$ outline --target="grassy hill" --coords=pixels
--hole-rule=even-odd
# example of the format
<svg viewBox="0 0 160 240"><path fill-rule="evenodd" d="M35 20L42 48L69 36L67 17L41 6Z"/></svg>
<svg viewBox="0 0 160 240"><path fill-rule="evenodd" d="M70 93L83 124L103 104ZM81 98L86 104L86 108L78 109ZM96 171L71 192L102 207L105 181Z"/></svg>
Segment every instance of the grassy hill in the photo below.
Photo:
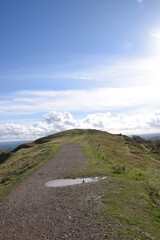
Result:
<svg viewBox="0 0 160 240"><path fill-rule="evenodd" d="M118 231L119 236L127 233L128 239L153 239L160 239L160 148L155 142L139 139L132 139L126 136L109 134L110 133L94 130L77 130L75 129L48 136L26 144L21 145L15 149L4 163L0 164L0 197L2 198L10 189L15 184L16 184L42 164L50 160L64 143L73 142L79 143L89 160L88 167L84 172L78 173L74 173L69 177L84 176L110 176L107 180L102 183L103 193L101 197L104 204L102 205L101 210L106 217L115 227L114 231Z"/></svg>

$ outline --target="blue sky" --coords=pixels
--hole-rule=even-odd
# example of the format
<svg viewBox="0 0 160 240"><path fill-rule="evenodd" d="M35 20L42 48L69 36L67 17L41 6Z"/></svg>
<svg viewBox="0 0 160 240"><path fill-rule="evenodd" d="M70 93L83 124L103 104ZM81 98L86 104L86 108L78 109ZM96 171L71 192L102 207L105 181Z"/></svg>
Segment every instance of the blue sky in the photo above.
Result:
<svg viewBox="0 0 160 240"><path fill-rule="evenodd" d="M0 141L35 138L50 133L74 127L86 127L102 129L112 132L137 133L160 132L160 99L158 90L160 86L160 0L154 0L56 0L0 0L0 128Z"/></svg>

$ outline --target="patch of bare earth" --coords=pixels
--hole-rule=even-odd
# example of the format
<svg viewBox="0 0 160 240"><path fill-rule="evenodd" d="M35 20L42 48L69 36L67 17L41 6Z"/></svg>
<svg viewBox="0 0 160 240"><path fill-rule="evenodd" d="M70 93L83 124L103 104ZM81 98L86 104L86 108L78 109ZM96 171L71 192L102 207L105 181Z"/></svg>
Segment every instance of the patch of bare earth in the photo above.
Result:
<svg viewBox="0 0 160 240"><path fill-rule="evenodd" d="M83 170L87 164L87 160L79 146L75 144L65 144L63 147L52 160L37 170L20 184L13 189L8 196L4 198L0 205L0 240L38 240L43 239L56 240L61 239L98 240L107 238L107 229L105 229L103 216L100 213L99 208L101 205L100 197L102 190L100 183L95 183L59 188L46 188L44 185L45 182L53 179L64 178L68 175L73 173L78 168Z"/></svg>

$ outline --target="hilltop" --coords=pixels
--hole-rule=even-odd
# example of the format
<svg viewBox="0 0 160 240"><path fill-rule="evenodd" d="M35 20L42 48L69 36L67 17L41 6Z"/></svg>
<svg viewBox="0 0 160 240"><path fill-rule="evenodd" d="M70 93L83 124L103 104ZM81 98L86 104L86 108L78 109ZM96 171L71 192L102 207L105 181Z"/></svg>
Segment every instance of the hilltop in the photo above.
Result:
<svg viewBox="0 0 160 240"><path fill-rule="evenodd" d="M82 171L73 172L70 177L106 176L110 177L102 185L103 193L100 197L103 204L100 211L106 216L110 216L110 220L113 226L119 225L118 229L113 230L117 233L118 239L160 239L160 174L160 148L154 142L140 139L133 139L120 134L112 134L96 130L82 130L75 129L62 132L38 139L35 141L23 144L14 149L0 166L0 194L1 198L15 185L42 165L52 159L62 146L67 143L78 143L89 160L86 168Z"/></svg>

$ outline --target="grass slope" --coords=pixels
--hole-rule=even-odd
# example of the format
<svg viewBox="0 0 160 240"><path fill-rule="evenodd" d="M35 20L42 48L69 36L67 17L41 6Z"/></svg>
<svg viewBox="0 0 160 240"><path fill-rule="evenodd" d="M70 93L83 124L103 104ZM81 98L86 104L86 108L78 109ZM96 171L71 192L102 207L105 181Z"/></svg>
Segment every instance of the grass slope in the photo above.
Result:
<svg viewBox="0 0 160 240"><path fill-rule="evenodd" d="M77 142L83 149L87 156L90 160L87 169L82 173L75 173L71 177L82 176L109 176L109 178L102 183L103 193L102 200L104 204L101 208L102 213L106 218L106 222L110 222L111 226L110 231L114 231L116 239L160 239L160 150L153 142L145 141L138 141L122 135L113 135L105 132L94 130L70 130L39 139L34 142L19 146L9 158L9 159L0 165L0 196L2 197L16 183L32 172L43 163L51 159L61 146L63 144L67 142Z"/></svg>

